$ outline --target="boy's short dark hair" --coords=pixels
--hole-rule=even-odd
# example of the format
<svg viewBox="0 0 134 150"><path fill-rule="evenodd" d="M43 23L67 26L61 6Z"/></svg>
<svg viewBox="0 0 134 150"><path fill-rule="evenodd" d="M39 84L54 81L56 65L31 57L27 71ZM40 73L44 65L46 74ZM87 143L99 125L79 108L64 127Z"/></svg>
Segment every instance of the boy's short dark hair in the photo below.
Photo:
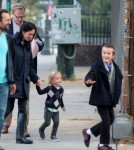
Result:
<svg viewBox="0 0 134 150"><path fill-rule="evenodd" d="M0 21L2 21L3 17L2 19L2 15L3 13L7 13L9 12L5 9L0 9Z"/></svg>
<svg viewBox="0 0 134 150"><path fill-rule="evenodd" d="M113 53L114 55L115 53L115 49L113 45L109 43L105 43L103 44L101 50L103 47L112 48L114 50Z"/></svg>

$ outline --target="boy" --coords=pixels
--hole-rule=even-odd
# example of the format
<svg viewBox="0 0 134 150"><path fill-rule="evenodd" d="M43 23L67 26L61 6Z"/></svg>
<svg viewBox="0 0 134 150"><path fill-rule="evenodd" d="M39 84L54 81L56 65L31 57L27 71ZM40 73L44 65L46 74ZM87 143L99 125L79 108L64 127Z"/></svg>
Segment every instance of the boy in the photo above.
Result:
<svg viewBox="0 0 134 150"><path fill-rule="evenodd" d="M123 77L119 68L115 62L114 63L113 59L115 55L115 50L113 46L109 44L106 44L102 46L102 48L101 57L88 73L85 78L85 82L86 86L90 87L92 84L92 89L90 97L89 104L97 107L97 109L102 121L89 129L83 129L82 134L83 132L84 142L87 148L88 147L89 147L91 136L92 133L96 138L99 134L100 136L100 143L98 146L98 150L114 150L109 146L110 140L110 125L113 123L114 119L114 112L113 107L115 107L119 100L120 95L121 93L122 79Z"/></svg>

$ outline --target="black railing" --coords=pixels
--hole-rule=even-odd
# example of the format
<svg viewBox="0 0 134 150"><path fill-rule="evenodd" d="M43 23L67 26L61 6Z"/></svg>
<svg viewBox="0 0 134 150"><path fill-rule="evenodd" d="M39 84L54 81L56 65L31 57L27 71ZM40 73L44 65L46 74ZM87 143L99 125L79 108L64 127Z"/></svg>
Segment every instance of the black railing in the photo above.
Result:
<svg viewBox="0 0 134 150"><path fill-rule="evenodd" d="M106 15L89 15L87 16L82 16L82 44L83 44L100 45L104 43L110 42L111 40L111 20L110 16Z"/></svg>

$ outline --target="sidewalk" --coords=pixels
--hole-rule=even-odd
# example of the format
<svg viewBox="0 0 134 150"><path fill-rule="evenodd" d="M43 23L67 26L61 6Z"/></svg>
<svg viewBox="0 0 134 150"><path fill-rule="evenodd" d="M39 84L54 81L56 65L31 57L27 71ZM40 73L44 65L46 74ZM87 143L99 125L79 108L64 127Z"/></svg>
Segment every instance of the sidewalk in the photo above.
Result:
<svg viewBox="0 0 134 150"><path fill-rule="evenodd" d="M45 135L46 137L44 140L40 139L38 131L39 126L42 124L43 120L44 107L45 95L41 96L36 93L35 85L31 84L30 103L30 115L29 130L31 134L31 139L35 142L30 145L20 144L16 144L15 138L16 126L17 108L17 104L15 107L12 123L11 127L9 129L9 134L3 135L0 140L0 145L4 147L5 150L13 150L17 149L22 150L85 150L83 149L97 150L97 147L99 139L92 136L91 140L91 144L89 148L86 148L83 142L82 129L88 127L90 127L100 120L99 116L95 111L95 107L89 106L88 104L89 94L90 88L85 87L83 83L84 76L85 76L89 69L89 67L75 67L76 81L63 81L63 86L65 90L64 97L64 102L67 110L64 112L60 109L60 124L57 136L62 140L59 142L54 142L50 140L50 137L52 125L46 129ZM42 87L47 84L47 78L50 72L56 69L56 59L55 55L49 55L45 56L39 55L38 60L38 74L43 82ZM124 145L119 145L117 150L132 150L134 146L126 144ZM115 144L112 144L113 148L115 148Z"/></svg>

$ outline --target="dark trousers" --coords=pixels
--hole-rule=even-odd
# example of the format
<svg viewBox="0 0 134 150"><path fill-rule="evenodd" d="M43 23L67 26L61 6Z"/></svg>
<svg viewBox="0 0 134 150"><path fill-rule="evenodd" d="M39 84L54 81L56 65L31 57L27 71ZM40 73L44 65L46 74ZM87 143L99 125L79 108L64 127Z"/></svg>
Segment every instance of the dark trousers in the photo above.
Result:
<svg viewBox="0 0 134 150"><path fill-rule="evenodd" d="M56 136L59 124L59 111L57 112L52 112L47 109L45 109L44 114L44 123L41 125L39 129L42 131L44 131L46 127L48 127L50 125L51 121L51 118L53 122L53 126L51 136Z"/></svg>
<svg viewBox="0 0 134 150"><path fill-rule="evenodd" d="M13 111L14 107L15 99L13 98L9 99L8 100L7 107L5 115L5 118ZM18 100L18 112L20 112L26 114L26 108L27 100L19 99Z"/></svg>
<svg viewBox="0 0 134 150"><path fill-rule="evenodd" d="M99 134L100 136L100 143L103 144L109 144L110 142L110 124L111 126L114 120L114 111L112 106L97 106L98 112L100 116L102 121L91 128L91 133L92 131L93 135L97 137Z"/></svg>

